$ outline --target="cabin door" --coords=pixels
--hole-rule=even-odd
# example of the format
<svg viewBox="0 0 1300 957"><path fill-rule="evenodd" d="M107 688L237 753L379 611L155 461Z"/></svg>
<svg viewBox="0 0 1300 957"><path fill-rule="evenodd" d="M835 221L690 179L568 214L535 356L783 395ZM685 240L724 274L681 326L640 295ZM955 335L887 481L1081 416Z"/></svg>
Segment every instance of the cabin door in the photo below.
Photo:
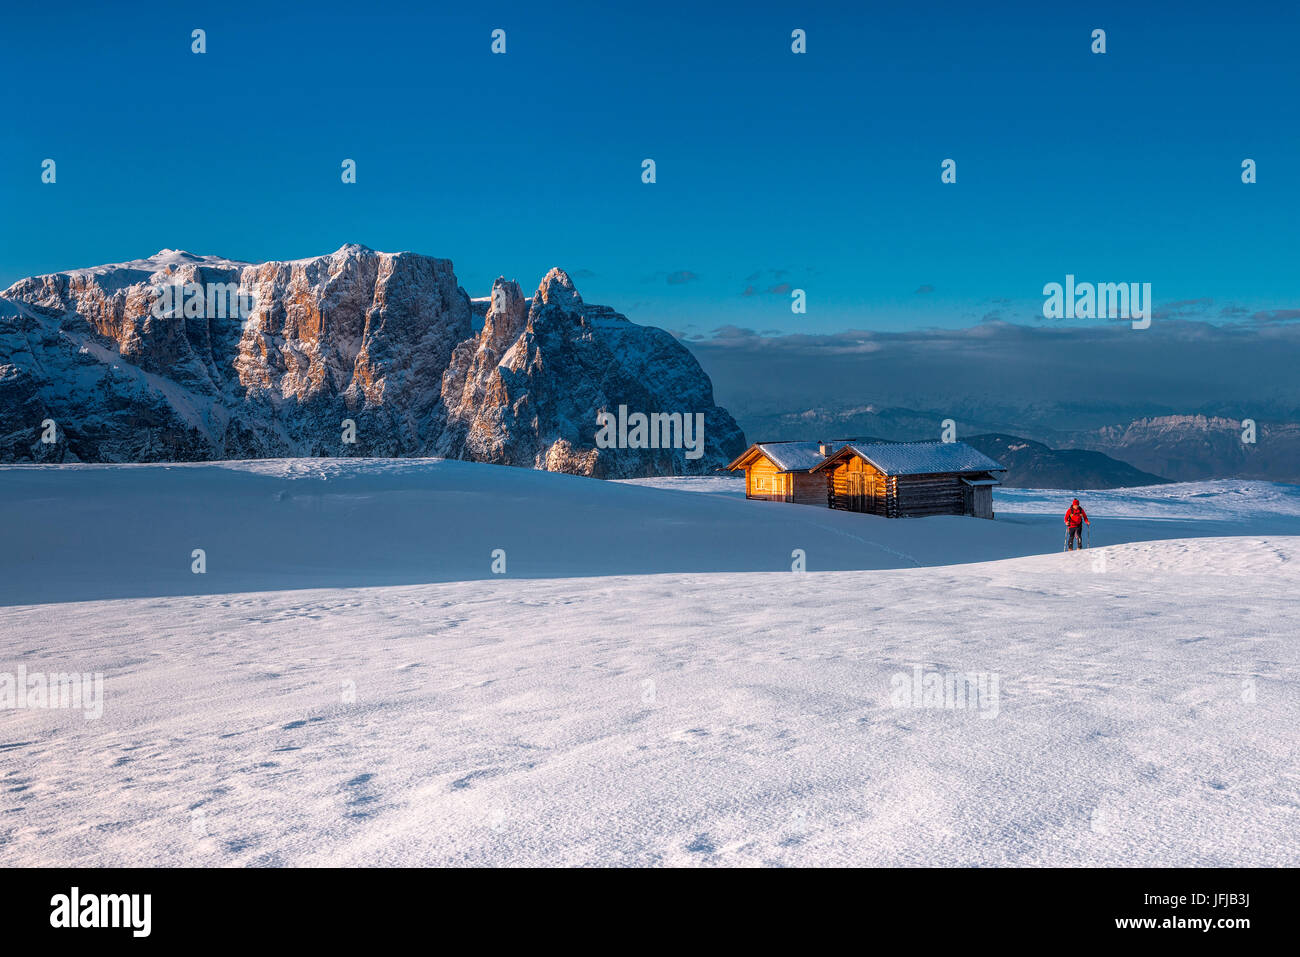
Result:
<svg viewBox="0 0 1300 957"><path fill-rule="evenodd" d="M869 510L869 502L867 498L867 491L865 477L862 472L848 472L848 490L850 501L849 508L854 511L864 512Z"/></svg>

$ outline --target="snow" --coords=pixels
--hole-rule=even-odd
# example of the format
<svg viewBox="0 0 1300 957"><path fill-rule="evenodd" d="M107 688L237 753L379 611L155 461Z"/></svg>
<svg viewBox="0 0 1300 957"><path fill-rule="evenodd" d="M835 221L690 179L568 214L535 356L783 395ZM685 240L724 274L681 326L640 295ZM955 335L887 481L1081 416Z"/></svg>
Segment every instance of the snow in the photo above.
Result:
<svg viewBox="0 0 1300 957"><path fill-rule="evenodd" d="M830 440L826 443L832 450L832 454L850 448L874 464L887 475L900 475L980 471L1005 471L1005 467L965 443L955 442L860 443L843 440ZM756 447L783 471L806 471L820 464L829 457L821 453L822 443L814 441L757 442Z"/></svg>
<svg viewBox="0 0 1300 957"><path fill-rule="evenodd" d="M210 397L202 397L180 385L175 380L149 372L122 358L116 344L110 347L89 335L79 333L73 329L60 328L58 334L70 342L82 353L92 356L102 364L137 382L142 392L156 392L162 395L180 420L213 442L215 433L224 427L229 417L228 412Z"/></svg>
<svg viewBox="0 0 1300 957"><path fill-rule="evenodd" d="M723 472L706 476L659 476L617 480L621 484L678 491L687 491L726 495L743 499L745 495L745 476L742 470L735 472Z"/></svg>
<svg viewBox="0 0 1300 957"><path fill-rule="evenodd" d="M57 709L0 710L0 865L622 865L1296 865L1300 779L1294 598L1300 566L1300 488L1269 483L1215 482L1080 494L1106 547L1063 555L1060 513L1074 493L997 489L998 519L893 520L746 499L734 478L609 481L439 460L284 460L186 465L0 467L0 670L103 672L103 718ZM970 710L894 706L894 686L915 670L997 676L995 707ZM507 575L491 575L491 549L507 549ZM207 550L207 575L189 572L194 547ZM808 573L789 571L794 547L805 550Z"/></svg>
<svg viewBox="0 0 1300 957"><path fill-rule="evenodd" d="M826 456L821 453L821 444L815 441L809 442L779 442L759 443L757 447L783 471L807 471L825 460Z"/></svg>
<svg viewBox="0 0 1300 957"><path fill-rule="evenodd" d="M157 275L170 273L182 266L196 266L223 269L243 269L251 264L245 262L230 260L215 256L201 256L181 250L163 249L149 257L126 262L63 270L31 278L64 277L93 282L108 297L134 286L151 284ZM1 292L0 296L14 295L15 287L30 280L20 280Z"/></svg>
<svg viewBox="0 0 1300 957"><path fill-rule="evenodd" d="M927 442L850 444L847 446L887 475L935 474L975 471L1006 471L1004 466L965 443L957 442L925 441Z"/></svg>

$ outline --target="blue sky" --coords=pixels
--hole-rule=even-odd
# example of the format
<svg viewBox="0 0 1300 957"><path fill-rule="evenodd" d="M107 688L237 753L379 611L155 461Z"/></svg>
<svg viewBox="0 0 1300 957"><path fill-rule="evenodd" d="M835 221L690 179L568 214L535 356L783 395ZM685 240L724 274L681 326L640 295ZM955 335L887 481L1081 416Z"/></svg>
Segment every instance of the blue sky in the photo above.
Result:
<svg viewBox="0 0 1300 957"><path fill-rule="evenodd" d="M322 3L307 7L271 4L31 4L5 11L0 50L5 133L0 158L0 286L30 274L146 256L165 246L256 261L319 255L348 242L448 257L471 295L484 295L499 273L532 287L552 264L569 269L585 299L611 304L638 320L699 336L721 326L789 332L967 326L991 317L1034 322L1044 283L1065 278L1152 282L1155 303L1215 319L1300 306L1300 76L1294 52L1300 28L1296 5L1149 4L903 4L400 4ZM808 314L792 315L786 285L807 290ZM790 31L807 30L808 54L790 53ZM192 28L207 30L208 53L190 53ZM1240 162L1257 160L1259 183L1241 184ZM340 183L342 159L358 161L358 183ZM490 32L507 30L507 54L490 54ZM40 183L41 160L57 160L57 184ZM942 159L957 160L957 184L940 183ZM1108 53L1092 55L1090 32L1106 29ZM656 159L658 182L641 183L641 160Z"/></svg>

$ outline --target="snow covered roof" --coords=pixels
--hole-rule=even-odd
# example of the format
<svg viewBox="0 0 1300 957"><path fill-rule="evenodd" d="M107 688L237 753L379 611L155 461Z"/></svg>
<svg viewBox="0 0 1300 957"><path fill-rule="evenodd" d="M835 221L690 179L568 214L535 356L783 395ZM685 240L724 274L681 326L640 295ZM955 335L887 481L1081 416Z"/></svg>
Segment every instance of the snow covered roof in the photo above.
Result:
<svg viewBox="0 0 1300 957"><path fill-rule="evenodd" d="M825 443L814 441L787 441L755 443L728 466L732 470L747 467L758 453L765 456L782 472L809 471L845 451L850 450L875 465L881 472L890 475L957 473L980 473L992 471L1007 471L1004 466L963 442L846 442L842 440L831 440ZM821 444L826 444L835 451L829 457L821 454Z"/></svg>
<svg viewBox="0 0 1300 957"><path fill-rule="evenodd" d="M807 471L823 461L825 457L820 450L820 444L815 441L808 442L790 441L782 442L759 443L755 446L782 471Z"/></svg>
<svg viewBox="0 0 1300 957"><path fill-rule="evenodd" d="M825 457L821 454L820 447L823 443L816 441L779 441L754 443L727 467L732 470L747 468L758 455L766 457L782 472L808 471L823 461ZM843 443L825 443L832 450Z"/></svg>
<svg viewBox="0 0 1300 957"><path fill-rule="evenodd" d="M928 441L897 443L849 443L830 457L837 458L846 451L857 454L887 475L945 474L952 473L1006 471L1004 466L963 442Z"/></svg>

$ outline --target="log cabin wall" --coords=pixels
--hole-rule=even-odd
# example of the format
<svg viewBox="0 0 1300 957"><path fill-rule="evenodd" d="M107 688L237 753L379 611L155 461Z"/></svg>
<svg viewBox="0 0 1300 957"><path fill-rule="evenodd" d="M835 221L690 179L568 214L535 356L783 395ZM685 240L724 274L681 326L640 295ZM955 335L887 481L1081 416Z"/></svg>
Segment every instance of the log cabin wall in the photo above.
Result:
<svg viewBox="0 0 1300 957"><path fill-rule="evenodd" d="M938 475L911 475L891 477L890 484L894 487L895 515L905 517L917 517L935 515L964 515L966 510L965 488L958 474Z"/></svg>
<svg viewBox="0 0 1300 957"><path fill-rule="evenodd" d="M830 469L828 495L830 507L884 516L888 514L888 479L870 464L857 457L851 457Z"/></svg>

